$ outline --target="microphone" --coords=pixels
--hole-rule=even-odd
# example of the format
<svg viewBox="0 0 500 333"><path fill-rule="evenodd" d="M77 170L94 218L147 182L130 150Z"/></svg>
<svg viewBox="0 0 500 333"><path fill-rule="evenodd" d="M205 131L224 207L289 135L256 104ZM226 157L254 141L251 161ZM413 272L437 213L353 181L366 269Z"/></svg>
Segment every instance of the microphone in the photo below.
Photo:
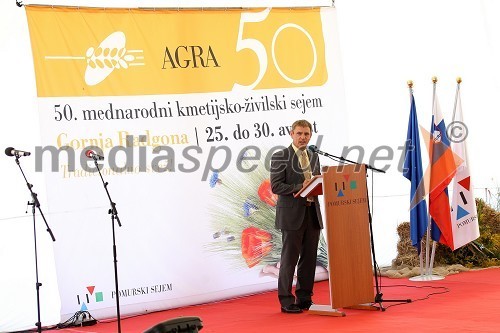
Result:
<svg viewBox="0 0 500 333"><path fill-rule="evenodd" d="M316 153L323 154L325 154L321 151L320 151L316 145L310 145L307 147L308 149L309 150Z"/></svg>
<svg viewBox="0 0 500 333"><path fill-rule="evenodd" d="M17 150L12 147L9 147L5 149L5 154L8 156L28 156L32 154L29 152L18 150Z"/></svg>
<svg viewBox="0 0 500 333"><path fill-rule="evenodd" d="M87 157L92 158L98 160L104 160L104 157L100 155L99 155L92 150L87 150L85 154Z"/></svg>

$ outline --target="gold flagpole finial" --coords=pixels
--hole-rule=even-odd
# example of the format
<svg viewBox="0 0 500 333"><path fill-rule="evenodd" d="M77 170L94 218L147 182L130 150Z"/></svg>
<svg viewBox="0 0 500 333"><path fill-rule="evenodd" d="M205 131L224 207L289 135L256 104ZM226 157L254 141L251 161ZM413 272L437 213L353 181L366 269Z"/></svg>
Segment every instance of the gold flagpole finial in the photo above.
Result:
<svg viewBox="0 0 500 333"><path fill-rule="evenodd" d="M413 86L413 81L412 80L408 80L407 83L408 87L411 89Z"/></svg>
<svg viewBox="0 0 500 333"><path fill-rule="evenodd" d="M461 77L457 77L456 80L457 84L460 84L462 82L462 78Z"/></svg>
<svg viewBox="0 0 500 333"><path fill-rule="evenodd" d="M432 77L432 81L435 85L436 84L438 80L436 76L434 76Z"/></svg>

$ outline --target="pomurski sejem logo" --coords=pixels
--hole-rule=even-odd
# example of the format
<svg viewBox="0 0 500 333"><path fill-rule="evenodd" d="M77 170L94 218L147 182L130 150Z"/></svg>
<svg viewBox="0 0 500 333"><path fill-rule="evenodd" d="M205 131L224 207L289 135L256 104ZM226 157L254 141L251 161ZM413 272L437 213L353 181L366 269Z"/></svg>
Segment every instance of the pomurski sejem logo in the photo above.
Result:
<svg viewBox="0 0 500 333"><path fill-rule="evenodd" d="M126 47L126 37L124 33L120 31L116 31L111 34L102 41L98 47L89 47L85 53L85 56L69 56L65 55L53 56L45 56L45 60L85 60L87 64L85 75L85 81L87 85L92 86L97 85L105 79L115 70L123 70L128 69L133 66L145 66L144 59L143 50L128 50Z"/></svg>
<svg viewBox="0 0 500 333"><path fill-rule="evenodd" d="M87 286L86 289L87 292L83 294L76 294L78 306L79 304L80 306L80 311L87 311L88 309L87 305L92 302L102 302L104 301L103 292L101 291L95 291L95 286Z"/></svg>

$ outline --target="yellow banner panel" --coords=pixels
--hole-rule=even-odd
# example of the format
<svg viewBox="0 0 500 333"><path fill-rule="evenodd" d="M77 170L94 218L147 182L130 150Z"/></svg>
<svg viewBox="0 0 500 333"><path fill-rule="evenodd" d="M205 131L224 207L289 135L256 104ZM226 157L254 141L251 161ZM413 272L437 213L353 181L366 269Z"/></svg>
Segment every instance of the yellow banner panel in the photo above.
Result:
<svg viewBox="0 0 500 333"><path fill-rule="evenodd" d="M38 97L67 96L92 96L170 94L258 89L321 86L326 82L325 46L319 9L264 9L242 10L156 10L122 9L66 8L38 6L26 6L37 82Z"/></svg>

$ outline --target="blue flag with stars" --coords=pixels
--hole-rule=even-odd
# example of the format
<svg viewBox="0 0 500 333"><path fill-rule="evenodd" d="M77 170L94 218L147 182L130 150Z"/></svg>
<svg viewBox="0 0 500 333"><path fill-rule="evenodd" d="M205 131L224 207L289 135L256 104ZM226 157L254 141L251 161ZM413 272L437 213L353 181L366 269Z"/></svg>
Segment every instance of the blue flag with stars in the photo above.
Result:
<svg viewBox="0 0 500 333"><path fill-rule="evenodd" d="M419 255L421 251L421 241L427 229L428 221L427 207L425 199L425 189L423 181L423 177L424 173L422 167L418 122L415 103L413 93L411 93L411 105L408 128L407 137L405 147L405 158L403 172L403 176L407 178L411 182L410 205L410 234L412 245L416 247Z"/></svg>

